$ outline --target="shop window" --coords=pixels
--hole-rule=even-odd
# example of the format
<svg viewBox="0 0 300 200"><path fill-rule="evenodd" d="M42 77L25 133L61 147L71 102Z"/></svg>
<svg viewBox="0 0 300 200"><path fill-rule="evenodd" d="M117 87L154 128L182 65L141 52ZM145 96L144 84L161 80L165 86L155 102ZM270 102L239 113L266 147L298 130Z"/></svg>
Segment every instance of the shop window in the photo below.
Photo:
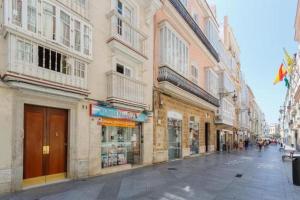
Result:
<svg viewBox="0 0 300 200"><path fill-rule="evenodd" d="M191 116L190 118L189 125L189 132L190 136L189 138L190 150L190 154L192 155L199 154L199 123L195 116Z"/></svg>
<svg viewBox="0 0 300 200"><path fill-rule="evenodd" d="M37 4L36 0L28 0L27 9L27 28L29 31L36 32L37 15L37 7L36 2Z"/></svg>
<svg viewBox="0 0 300 200"><path fill-rule="evenodd" d="M70 45L70 16L65 13L66 12L61 11L60 14L61 30L61 42L65 45L69 47Z"/></svg>
<svg viewBox="0 0 300 200"><path fill-rule="evenodd" d="M102 126L102 130L101 153L101 164L102 168L104 168L121 165L128 164L138 164L140 161L140 133L141 135L140 125L134 128L122 127L106 126Z"/></svg>
<svg viewBox="0 0 300 200"><path fill-rule="evenodd" d="M12 23L18 26L22 26L22 0L12 0Z"/></svg>
<svg viewBox="0 0 300 200"><path fill-rule="evenodd" d="M39 46L38 49L38 66L46 69L50 69L50 70L63 73L69 75L71 74L71 67L67 62L67 56L63 55L62 54L57 52L41 46Z"/></svg>
<svg viewBox="0 0 300 200"><path fill-rule="evenodd" d="M55 6L52 5L47 3L44 3L43 6L43 35L47 38L52 40L56 40L56 10Z"/></svg>

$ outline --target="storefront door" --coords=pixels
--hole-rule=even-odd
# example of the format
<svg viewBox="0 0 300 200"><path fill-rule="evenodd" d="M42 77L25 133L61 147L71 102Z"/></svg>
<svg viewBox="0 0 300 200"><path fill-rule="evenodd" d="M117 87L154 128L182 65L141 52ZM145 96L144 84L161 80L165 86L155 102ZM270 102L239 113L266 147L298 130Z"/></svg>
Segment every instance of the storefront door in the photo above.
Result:
<svg viewBox="0 0 300 200"><path fill-rule="evenodd" d="M172 160L177 159L181 157L181 144L182 120L168 118L168 132L169 148L168 152L169 158L169 160Z"/></svg>
<svg viewBox="0 0 300 200"><path fill-rule="evenodd" d="M27 186L37 184L43 184L60 179L66 178L65 177L67 162L67 143L68 121L68 111L66 110L35 106L29 105L25 105L24 112L24 149L23 186Z"/></svg>
<svg viewBox="0 0 300 200"><path fill-rule="evenodd" d="M210 151L209 150L209 140L210 128L210 124L209 123L205 123L205 142L206 152Z"/></svg>

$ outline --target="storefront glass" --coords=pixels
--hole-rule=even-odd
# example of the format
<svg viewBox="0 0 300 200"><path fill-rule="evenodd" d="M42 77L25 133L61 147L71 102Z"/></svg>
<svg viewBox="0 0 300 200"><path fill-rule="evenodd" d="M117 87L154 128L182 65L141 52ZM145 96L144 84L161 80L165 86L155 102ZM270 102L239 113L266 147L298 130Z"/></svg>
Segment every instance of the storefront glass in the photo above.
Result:
<svg viewBox="0 0 300 200"><path fill-rule="evenodd" d="M140 161L140 142L141 126L139 125L134 128L123 127L109 126L102 126L102 133L101 152L102 168L120 165L129 164L138 164Z"/></svg>
<svg viewBox="0 0 300 200"><path fill-rule="evenodd" d="M182 124L182 120L172 119L173 118L168 118L168 126L169 144L169 149L168 153L169 157L169 160L176 159L181 157L181 140Z"/></svg>
<svg viewBox="0 0 300 200"><path fill-rule="evenodd" d="M189 139L190 151L190 155L194 155L199 153L199 123L195 121L195 118L193 117L190 118L189 127Z"/></svg>

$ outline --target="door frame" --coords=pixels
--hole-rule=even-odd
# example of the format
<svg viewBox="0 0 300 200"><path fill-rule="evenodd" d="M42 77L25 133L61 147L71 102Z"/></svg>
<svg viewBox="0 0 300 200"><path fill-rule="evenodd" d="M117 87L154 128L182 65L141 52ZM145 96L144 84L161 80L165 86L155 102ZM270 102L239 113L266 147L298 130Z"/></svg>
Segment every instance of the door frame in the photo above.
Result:
<svg viewBox="0 0 300 200"><path fill-rule="evenodd" d="M209 141L210 137L209 139L210 129L210 123L209 122L205 122L205 151L206 153L209 152Z"/></svg>
<svg viewBox="0 0 300 200"><path fill-rule="evenodd" d="M26 111L32 110L36 109L41 110L44 116L43 124L42 145L45 146L50 145L50 133L50 118L51 114L56 113L63 113L63 116L66 117L66 121L62 123L64 123L66 129L64 133L64 155L64 172L58 173L48 174L49 172L49 165L48 165L50 161L49 155L45 156L46 155L42 155L42 167L43 175L26 179L23 178L23 182L26 188L26 186L30 186L38 184L48 184L56 180L61 180L66 178L68 162L68 147L69 143L68 141L69 129L68 125L69 121L69 110L65 109L57 108L46 106L35 105L29 104L24 104L24 128L29 124L26 124L26 120L25 115ZM25 130L24 130L23 149L23 164L24 162L26 158L25 149ZM23 165L23 176L24 176L25 169L24 168L25 166ZM47 181L48 178L48 183Z"/></svg>
<svg viewBox="0 0 300 200"><path fill-rule="evenodd" d="M178 159L182 159L183 155L183 148L182 144L183 138L183 115L179 112L172 110L171 110L167 112L166 121L166 127L167 143L167 157L168 161L170 161ZM170 119L168 118L177 120L181 121L181 129L180 146L180 153L179 158L176 158L171 160L169 157L169 138L168 123L168 119Z"/></svg>
<svg viewBox="0 0 300 200"><path fill-rule="evenodd" d="M76 147L76 122L77 108L79 100L74 98L60 96L35 92L27 90L20 90L15 96L13 104L12 114L15 120L15 125L12 129L12 155L14 159L12 161L12 167L11 174L12 182L11 187L12 191L22 190L23 176L23 159L24 151L23 153L24 145L24 105L27 104L39 106L43 106L56 108L68 110L68 134L67 165L67 173L66 171L67 178L71 178L76 177L76 154L69 150Z"/></svg>
<svg viewBox="0 0 300 200"><path fill-rule="evenodd" d="M221 150L220 143L221 131L219 130L218 129L216 135L218 136L216 137L217 141L216 140L217 144L217 151L220 151Z"/></svg>

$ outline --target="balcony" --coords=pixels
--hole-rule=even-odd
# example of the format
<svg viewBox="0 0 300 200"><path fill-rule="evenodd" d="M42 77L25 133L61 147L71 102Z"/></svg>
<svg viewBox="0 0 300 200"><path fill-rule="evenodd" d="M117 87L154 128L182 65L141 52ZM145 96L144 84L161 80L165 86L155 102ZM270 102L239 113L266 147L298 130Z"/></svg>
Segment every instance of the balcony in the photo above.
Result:
<svg viewBox="0 0 300 200"><path fill-rule="evenodd" d="M196 35L205 46L212 55L216 60L218 62L220 61L219 56L217 52L198 25L194 20L185 7L180 1L181 0L169 0L174 7L177 11L182 17L190 27Z"/></svg>
<svg viewBox="0 0 300 200"><path fill-rule="evenodd" d="M108 43L112 42L112 41L116 40L136 53L143 57L146 57L145 44L147 38L145 34L144 34L132 23L126 19L116 11L112 10L108 15L108 19L109 18L111 22L110 33L110 37L108 41Z"/></svg>
<svg viewBox="0 0 300 200"><path fill-rule="evenodd" d="M224 125L233 126L234 124L234 116L235 118L234 106L230 101L226 99L222 99L221 104L221 106L218 111L217 114L216 124L220 124Z"/></svg>
<svg viewBox="0 0 300 200"><path fill-rule="evenodd" d="M46 89L49 93L51 91L56 94L62 91L82 95L88 95L87 84L87 63L76 59L74 57L67 55L55 50L25 39L9 33L8 40L9 47L8 52L8 61L6 70L4 76L3 75L5 81L12 85L24 88L28 88L45 91Z"/></svg>
<svg viewBox="0 0 300 200"><path fill-rule="evenodd" d="M194 83L184 77L176 72L172 69L166 66L159 67L159 71L158 80L160 83L167 82L174 86L181 89L186 92L195 96L216 107L220 106L219 100L204 90ZM184 93L177 91L177 94L180 95L184 96ZM188 98L187 95L186 98Z"/></svg>
<svg viewBox="0 0 300 200"><path fill-rule="evenodd" d="M124 103L129 104L140 107L145 107L144 100L144 92L145 84L141 81L125 76L115 71L110 71L106 73L107 79L107 100L113 103Z"/></svg>

